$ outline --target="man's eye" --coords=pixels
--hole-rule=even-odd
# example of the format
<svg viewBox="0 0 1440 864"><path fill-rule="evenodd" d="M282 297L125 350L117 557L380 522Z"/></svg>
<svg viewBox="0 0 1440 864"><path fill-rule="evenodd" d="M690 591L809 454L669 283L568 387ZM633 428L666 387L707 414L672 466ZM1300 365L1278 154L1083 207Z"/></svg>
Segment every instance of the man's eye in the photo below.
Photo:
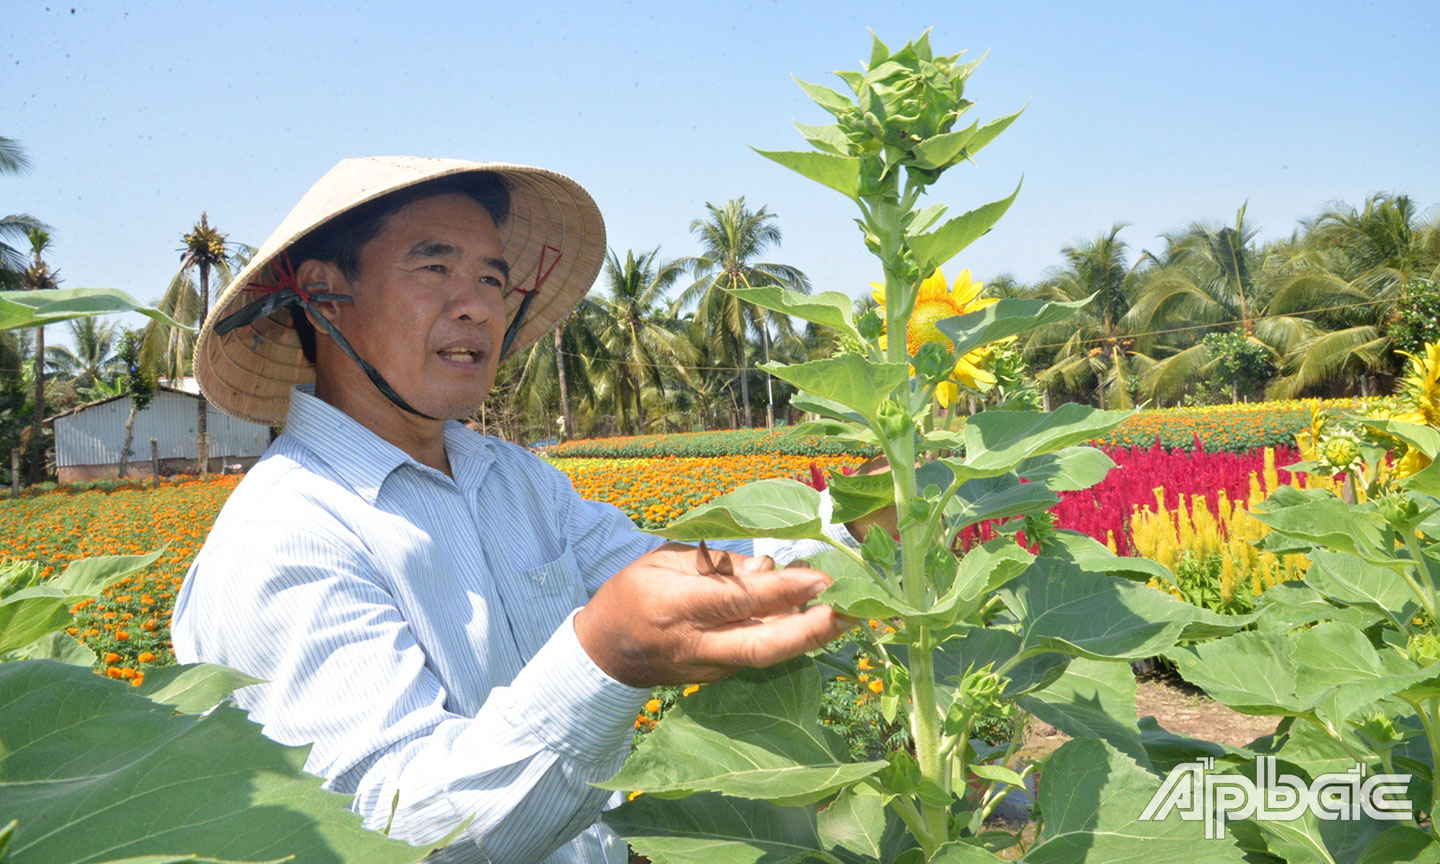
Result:
<svg viewBox="0 0 1440 864"><path fill-rule="evenodd" d="M443 274L448 272L446 265L440 264L433 264L427 265L422 269L432 272Z"/></svg>
<svg viewBox="0 0 1440 864"><path fill-rule="evenodd" d="M484 284L503 289L504 287L504 282L499 277L491 276L483 276L479 280Z"/></svg>

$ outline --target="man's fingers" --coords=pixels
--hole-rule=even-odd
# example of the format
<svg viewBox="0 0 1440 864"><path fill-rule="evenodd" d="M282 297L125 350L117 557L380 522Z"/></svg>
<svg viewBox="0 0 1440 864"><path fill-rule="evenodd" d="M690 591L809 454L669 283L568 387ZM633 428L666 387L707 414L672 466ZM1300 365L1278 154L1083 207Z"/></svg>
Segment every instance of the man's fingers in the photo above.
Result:
<svg viewBox="0 0 1440 864"><path fill-rule="evenodd" d="M818 571L802 569L760 571L738 576L696 584L693 599L693 620L702 626L718 627L764 617L797 606L802 606L820 594L832 582L828 576Z"/></svg>
<svg viewBox="0 0 1440 864"><path fill-rule="evenodd" d="M815 605L801 612L775 615L765 621L751 620L705 631L696 647L696 658L699 662L754 667L768 666L821 647L847 630L851 623L826 605Z"/></svg>

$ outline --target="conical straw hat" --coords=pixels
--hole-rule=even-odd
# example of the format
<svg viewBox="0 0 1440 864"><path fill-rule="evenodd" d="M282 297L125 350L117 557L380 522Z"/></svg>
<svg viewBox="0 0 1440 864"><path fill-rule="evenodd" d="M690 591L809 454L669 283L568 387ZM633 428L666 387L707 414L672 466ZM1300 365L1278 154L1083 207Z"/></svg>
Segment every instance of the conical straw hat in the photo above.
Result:
<svg viewBox="0 0 1440 864"><path fill-rule="evenodd" d="M511 266L511 284L517 288L507 296L507 316L514 316L526 291L542 282L508 354L522 350L560 322L590 289L603 263L606 239L603 220L591 196L575 181L549 170L512 164L415 157L370 157L344 160L322 177L307 193L218 298L205 321L195 346L194 367L199 386L207 399L231 416L275 426L285 422L292 385L314 380L314 368L303 357L298 337L284 311L218 336L214 325L258 297L246 287L255 284L276 284L278 276L271 268L295 242L334 217L386 194L444 176L484 171L497 173L511 195L510 214L498 228L504 256Z"/></svg>

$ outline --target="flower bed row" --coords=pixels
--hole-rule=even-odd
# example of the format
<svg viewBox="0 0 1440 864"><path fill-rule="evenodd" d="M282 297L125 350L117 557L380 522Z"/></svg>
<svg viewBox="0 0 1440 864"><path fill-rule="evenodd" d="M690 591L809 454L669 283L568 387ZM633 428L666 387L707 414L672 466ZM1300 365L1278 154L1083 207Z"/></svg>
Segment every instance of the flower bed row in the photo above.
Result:
<svg viewBox="0 0 1440 864"><path fill-rule="evenodd" d="M1320 400L1315 399L1141 411L1094 444L1115 447L1148 447L1158 441L1166 449L1191 450L1198 446L1207 451L1244 452L1269 446L1292 447L1296 433L1308 427L1314 405L1339 414L1361 405L1356 399ZM759 429L730 430L578 440L549 447L544 453L550 459L593 458L715 457L768 454L795 455L878 455L875 449L845 445L818 437L769 433Z"/></svg>
<svg viewBox="0 0 1440 864"><path fill-rule="evenodd" d="M878 455L878 448L849 445L822 437L787 434L782 430L772 433L762 429L736 429L576 440L552 446L545 450L545 457L555 459L583 457L599 458L716 457L751 455L792 455L799 456L852 455L869 456Z"/></svg>
<svg viewBox="0 0 1440 864"><path fill-rule="evenodd" d="M1311 399L1187 408L1178 408L1141 411L1095 443L1100 446L1121 447L1148 447L1157 442L1166 449L1194 449L1197 444L1206 451L1245 452L1265 447L1293 447L1296 434L1309 426L1312 408L1317 406L1339 413L1357 409L1362 403L1354 399L1326 400Z"/></svg>

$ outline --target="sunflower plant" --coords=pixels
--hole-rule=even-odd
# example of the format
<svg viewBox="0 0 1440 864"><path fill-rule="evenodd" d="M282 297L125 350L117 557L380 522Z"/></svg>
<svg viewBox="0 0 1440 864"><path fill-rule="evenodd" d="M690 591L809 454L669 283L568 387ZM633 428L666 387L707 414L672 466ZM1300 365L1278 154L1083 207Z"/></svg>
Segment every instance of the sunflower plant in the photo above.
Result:
<svg viewBox="0 0 1440 864"><path fill-rule="evenodd" d="M1440 800L1435 768L1440 762L1440 463L1440 344L1430 344L1413 356L1395 395L1345 415L1314 409L1310 428L1297 435L1303 461L1287 468L1346 478L1336 489L1278 487L1252 514L1270 530L1258 546L1275 554L1303 554L1309 562L1304 579L1273 586L1257 601L1261 615L1256 629L1167 652L1182 676L1237 712L1283 718L1274 734L1241 749L1195 740L1180 742L1171 755L1178 760L1215 757L1217 770L1242 770L1260 755L1275 757L1307 782L1334 771L1403 774L1411 813L1402 821L1380 821L1358 815L1325 824L1310 815L1289 823L1259 822L1251 844L1292 861L1440 861L1434 820Z"/></svg>
<svg viewBox="0 0 1440 864"><path fill-rule="evenodd" d="M849 296L835 292L805 295L770 286L735 290L748 302L832 328L849 348L827 359L766 368L801 391L791 402L823 418L794 430L882 449L890 472L828 476L828 502L811 486L781 478L748 485L688 512L657 534L676 540L777 537L827 540L834 548L810 560L835 580L820 600L861 621L862 643L738 675L678 701L605 787L628 793L628 802L605 815L605 821L654 862L980 862L1021 837L985 829L987 817L1017 789L1034 798L1043 820L1023 859L1032 862L1151 860L1239 861L1234 841L1204 841L1200 823L1140 821L1145 802L1160 786L1163 753L1151 750L1136 720L1129 660L1150 657L1183 641L1234 632L1254 616L1219 616L1145 587L1146 580L1169 572L1143 559L1121 558L1085 536L1053 528L1047 513L1061 491L1089 487L1115 466L1104 454L1081 443L1107 433L1129 415L1072 404L1041 413L1029 399L1007 398L955 428L932 422L934 405L990 388L1005 340L1068 316L1084 304L986 298L967 271L949 285L940 268L999 221L1016 194L952 217L926 193L945 172L969 162L1019 115L968 123L966 84L977 63L934 53L927 34L894 52L877 39L862 70L835 72L847 92L802 82L801 86L835 121L827 126L797 124L812 150L762 154L842 194L856 206L861 237L884 271L877 308L856 319ZM885 721L903 729L881 757L857 760L821 715L825 681L862 676ZM1075 737L1039 766L1018 762L1019 724L994 722L1016 705ZM820 529L825 517L852 524L893 506L898 530L872 526L856 547L828 541ZM957 556L953 540L968 526L997 519L1006 535Z"/></svg>

